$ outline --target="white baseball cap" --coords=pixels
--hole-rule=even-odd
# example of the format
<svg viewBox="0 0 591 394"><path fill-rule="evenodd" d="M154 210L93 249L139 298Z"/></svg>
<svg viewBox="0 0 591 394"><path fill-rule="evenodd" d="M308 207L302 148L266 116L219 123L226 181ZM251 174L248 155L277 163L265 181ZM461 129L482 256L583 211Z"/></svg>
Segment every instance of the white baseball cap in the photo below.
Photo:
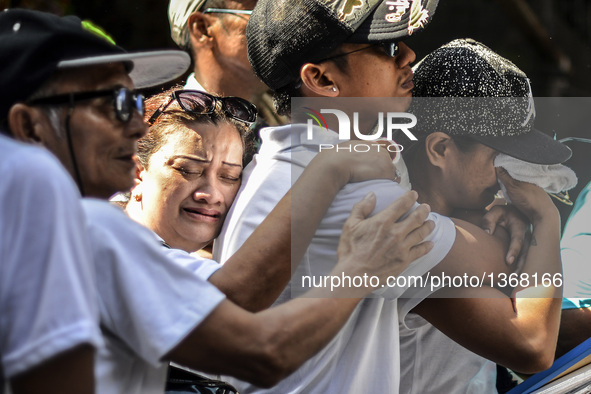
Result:
<svg viewBox="0 0 591 394"><path fill-rule="evenodd" d="M168 13L172 38L175 42L178 45L182 48L186 47L189 41L189 37L187 25L189 16L194 12L200 10L207 0L171 0L169 4Z"/></svg>

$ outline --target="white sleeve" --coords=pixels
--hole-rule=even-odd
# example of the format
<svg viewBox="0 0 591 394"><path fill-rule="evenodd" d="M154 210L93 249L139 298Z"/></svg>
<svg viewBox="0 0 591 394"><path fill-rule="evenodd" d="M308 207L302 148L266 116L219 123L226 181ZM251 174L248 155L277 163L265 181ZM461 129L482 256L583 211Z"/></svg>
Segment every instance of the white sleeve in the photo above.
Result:
<svg viewBox="0 0 591 394"><path fill-rule="evenodd" d="M168 248L164 248L164 252L177 264L192 272L197 276L206 281L218 270L222 267L222 265L213 260L201 257L196 253L192 253L190 254L180 249Z"/></svg>
<svg viewBox="0 0 591 394"><path fill-rule="evenodd" d="M31 147L24 148L15 144L11 153L0 150L3 159L0 164L0 173L3 180L0 190L0 342L1 368L7 377L23 372L62 352L84 343L97 346L102 343L98 323L98 312L95 287L84 224L84 217L80 205L78 192L70 177L54 158L44 151Z"/></svg>
<svg viewBox="0 0 591 394"><path fill-rule="evenodd" d="M144 360L154 366L160 365L161 358L173 348L211 313L226 297L215 287L174 262L164 251L153 232L130 219L119 209L103 201L84 199L84 208L89 220L89 231L97 277L101 323Z"/></svg>
<svg viewBox="0 0 591 394"><path fill-rule="evenodd" d="M337 249L343 227L354 205L362 199L368 192L374 192L376 196L376 206L371 215L379 215L382 210L402 196L406 191L396 182L378 179L356 183L351 183L342 188L337 195L320 224L315 234L313 241L293 276L291 292L292 296L298 296L304 294L309 288L304 286L304 276L320 277L329 274L331 270L337 263ZM399 277L411 277L422 276L438 264L447 255L455 240L455 228L451 219L431 213L429 218L435 222L435 229L426 239L434 243L432 250L424 256L411 263ZM407 280L406 284L401 282L396 286L385 286L373 292L373 296L395 299L403 297L426 297L429 293L422 294L428 289L414 289ZM411 209L416 209L417 204Z"/></svg>
<svg viewBox="0 0 591 394"><path fill-rule="evenodd" d="M304 293L308 288L301 288L304 281L302 275L309 275L314 276L327 275L337 262L336 252L343 226L349 215L354 204L361 200L367 193L374 192L376 196L376 206L371 215L376 215L407 192L400 185L392 181L378 179L363 182L347 184L337 195L316 232L313 242L299 266L292 280L292 296L298 296ZM456 232L454 224L449 218L435 213L430 213L428 218L435 223L435 228L426 239L434 244L433 248L425 255L411 263L398 277L403 279L390 286L386 285L375 291L371 295L391 299L398 299L398 304L401 317L437 289L432 289L424 283L417 279L425 275L445 258L451 249L455 240ZM416 209L419 204L415 204L412 209Z"/></svg>

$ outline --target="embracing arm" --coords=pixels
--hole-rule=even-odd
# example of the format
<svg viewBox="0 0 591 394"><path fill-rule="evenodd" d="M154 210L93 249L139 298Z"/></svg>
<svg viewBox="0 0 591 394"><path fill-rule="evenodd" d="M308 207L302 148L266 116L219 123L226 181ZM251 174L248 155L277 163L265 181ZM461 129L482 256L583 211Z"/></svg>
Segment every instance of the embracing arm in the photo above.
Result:
<svg viewBox="0 0 591 394"><path fill-rule="evenodd" d="M292 262L299 263L327 209L340 189L349 182L356 182L369 179L393 179L395 170L387 149L375 149L369 152L323 151L314 158L294 185L236 253L215 273L208 280L221 290L231 301L248 310L254 312L267 308L276 300L291 278ZM412 206L404 206L401 215Z"/></svg>
<svg viewBox="0 0 591 394"><path fill-rule="evenodd" d="M279 306L254 314L245 311L229 301L224 301L195 329L176 347L164 357L201 371L229 374L257 385L268 387L274 384L292 372L326 345L338 332L361 299L374 289L363 287L337 287L333 288L323 287L310 290L304 297L293 300ZM395 225L401 215L400 204L410 204L417 196L409 193L371 219L362 219L371 213L375 204L375 196L369 195L355 206L345 225L337 253L339 261L330 274L339 276L343 274L351 276L376 275L382 282L387 276L400 274L411 261L429 251L432 246L429 242L416 245L432 230L433 222L424 222L428 214L427 206L421 206L411 213L403 222L411 231L404 230L405 238L400 238L400 226ZM395 237L408 251L403 262L397 254L401 246L388 241Z"/></svg>
<svg viewBox="0 0 591 394"><path fill-rule="evenodd" d="M535 373L549 368L553 361L558 327L560 299L552 298L517 298L513 300L503 295L499 290L487 287L476 289L466 289L465 296L479 298L434 298L423 301L414 311L422 316L446 335L464 347L488 359L519 372L528 373Z"/></svg>
<svg viewBox="0 0 591 394"><path fill-rule="evenodd" d="M424 300L415 310L444 333L465 347L487 358L520 372L533 373L547 368L552 364L560 320L561 288L554 286L554 280L543 282L542 275L552 278L561 273L561 267L559 250L560 224L558 213L550 199L542 190L532 185L518 184L503 174L499 174L503 182L513 194L511 198L533 223L532 241L519 278L526 278L513 289L504 289L499 287L498 273L507 271L504 261L505 247L476 228L456 222L458 237L451 252L437 268L461 276L465 271L470 275L493 274L494 283L486 283L482 288L445 289L438 296L452 295L459 298L432 298ZM495 260L498 268L494 270Z"/></svg>
<svg viewBox="0 0 591 394"><path fill-rule="evenodd" d="M206 372L227 374L263 387L270 387L287 376L326 345L344 324L360 299L332 298L300 298L274 308L254 314L248 313L229 301L222 302L184 341L165 357L180 364ZM328 297L325 293L310 297Z"/></svg>

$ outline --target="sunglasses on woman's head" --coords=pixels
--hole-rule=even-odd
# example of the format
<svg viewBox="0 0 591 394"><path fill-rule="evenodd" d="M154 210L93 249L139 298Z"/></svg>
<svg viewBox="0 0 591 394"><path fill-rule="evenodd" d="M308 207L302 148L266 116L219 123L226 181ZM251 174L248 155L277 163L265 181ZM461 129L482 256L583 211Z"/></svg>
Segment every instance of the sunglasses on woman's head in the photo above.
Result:
<svg viewBox="0 0 591 394"><path fill-rule="evenodd" d="M201 91L191 90L177 90L170 95L170 100L157 109L147 122L151 127L156 121L175 100L184 112L196 114L202 114L206 115L214 112L218 104L221 105L221 109L231 118L245 123L251 124L256 121L257 113L256 106L248 101L238 97L221 97L212 95Z"/></svg>

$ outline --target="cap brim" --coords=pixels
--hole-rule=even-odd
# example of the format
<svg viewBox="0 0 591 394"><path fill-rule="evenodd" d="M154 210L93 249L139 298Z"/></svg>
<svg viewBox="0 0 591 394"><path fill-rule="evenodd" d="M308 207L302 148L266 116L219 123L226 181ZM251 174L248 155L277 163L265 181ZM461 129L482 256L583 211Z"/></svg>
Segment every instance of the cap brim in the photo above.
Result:
<svg viewBox="0 0 591 394"><path fill-rule="evenodd" d="M164 50L158 51L128 53L90 57L79 59L62 61L58 63L58 69L72 68L106 64L113 63L126 63L132 65L129 75L134 84L135 88L141 89L160 85L173 80L183 75L187 70L191 63L189 55L183 51L173 50Z"/></svg>
<svg viewBox="0 0 591 394"><path fill-rule="evenodd" d="M559 164L565 162L571 157L572 153L571 149L560 142L553 139L544 133L533 128L531 132L515 136L481 136L471 135L470 137L483 144L510 156L530 163L546 165Z"/></svg>
<svg viewBox="0 0 591 394"><path fill-rule="evenodd" d="M403 5L392 5L393 2L383 1L364 21L347 40L347 42L356 43L361 43L382 42L403 40L418 31L424 29L431 20L438 4L439 0L422 0L409 3L406 7Z"/></svg>

